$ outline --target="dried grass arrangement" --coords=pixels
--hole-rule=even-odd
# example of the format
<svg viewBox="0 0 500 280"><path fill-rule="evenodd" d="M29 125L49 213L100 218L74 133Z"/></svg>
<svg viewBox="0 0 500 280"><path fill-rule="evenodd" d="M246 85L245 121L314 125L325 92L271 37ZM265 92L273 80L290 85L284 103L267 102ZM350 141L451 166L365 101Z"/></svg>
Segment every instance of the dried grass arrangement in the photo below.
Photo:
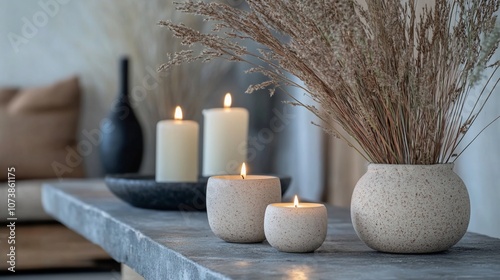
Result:
<svg viewBox="0 0 500 280"><path fill-rule="evenodd" d="M248 87L247 93L268 88L272 96L277 88L284 90L288 85L299 88L319 104L320 108L303 104L297 101L292 104L303 106L324 121L321 125L327 132L346 141L368 160L373 163L402 164L431 164L453 162L470 143L462 143L465 135L492 94L500 94L496 87L500 80L497 72L500 62L494 55L500 43L500 32L497 16L500 0L455 1L437 0L434 6L417 9L416 1L385 0L367 1L363 6L355 0L247 0L249 7L248 12L220 3L192 2L176 3L178 11L201 16L217 25L207 34L181 24L163 20L159 24L168 28L187 45L202 45L204 49L196 53L192 48L171 55L159 70L168 70L173 66L200 60L206 62L218 58L247 63L252 67L247 72L258 72L268 77L268 81ZM244 47L244 42L249 40L258 43L261 47L255 50ZM289 73L304 81L305 87L293 81ZM265 66L253 63L257 57Z"/></svg>

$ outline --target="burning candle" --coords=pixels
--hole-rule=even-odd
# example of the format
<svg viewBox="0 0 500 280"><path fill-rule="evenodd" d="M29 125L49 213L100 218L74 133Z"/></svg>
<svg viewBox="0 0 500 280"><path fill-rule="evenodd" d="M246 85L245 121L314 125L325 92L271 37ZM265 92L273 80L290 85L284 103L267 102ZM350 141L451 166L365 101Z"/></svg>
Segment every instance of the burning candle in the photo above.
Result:
<svg viewBox="0 0 500 280"><path fill-rule="evenodd" d="M181 108L177 105L174 116L174 120L165 120L158 122L157 126L156 157L156 181L161 182L196 182L198 179L198 143L199 125L195 121L183 120L182 112Z"/></svg>
<svg viewBox="0 0 500 280"><path fill-rule="evenodd" d="M327 230L327 212L326 208L323 204L313 203L300 203L296 195L293 203L276 203L268 205L265 212L264 226L265 236L270 245L279 250L285 252L312 252L321 246L326 238Z"/></svg>
<svg viewBox="0 0 500 280"><path fill-rule="evenodd" d="M224 100L224 108L216 108L203 110L204 120L203 161L202 175L208 177L214 175L238 174L238 167L246 160L247 154L247 144L249 115L247 110L243 108L231 108L232 99L230 94L227 93Z"/></svg>
<svg viewBox="0 0 500 280"><path fill-rule="evenodd" d="M246 165L243 163L241 169L240 175L234 175L214 176L209 178L207 186L206 200L208 221L211 229L214 234L227 242L248 243L262 242L265 238L264 231L264 215L267 205L281 201L281 186L278 178L271 176L247 175Z"/></svg>

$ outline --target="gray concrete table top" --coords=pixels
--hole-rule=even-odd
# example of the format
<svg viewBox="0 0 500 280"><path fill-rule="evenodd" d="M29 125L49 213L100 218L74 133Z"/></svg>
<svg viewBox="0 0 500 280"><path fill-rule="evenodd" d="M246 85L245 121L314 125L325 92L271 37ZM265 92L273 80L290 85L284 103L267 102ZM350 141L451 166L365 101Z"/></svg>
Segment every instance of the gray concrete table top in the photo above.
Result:
<svg viewBox="0 0 500 280"><path fill-rule="evenodd" d="M55 183L44 185L42 193L43 204L46 211L62 223L104 249L117 261L128 265L147 279L442 279L456 279L460 278L475 279L500 279L500 240L469 232L454 248L442 253L421 255L403 255L379 253L368 248L357 237L350 222L348 209L328 207L329 222L327 240L315 253L305 254L280 253L265 242L257 244L237 244L227 243L217 238L211 231L208 224L206 213L200 212L160 211L135 208L123 202L110 193L102 181L92 180Z"/></svg>

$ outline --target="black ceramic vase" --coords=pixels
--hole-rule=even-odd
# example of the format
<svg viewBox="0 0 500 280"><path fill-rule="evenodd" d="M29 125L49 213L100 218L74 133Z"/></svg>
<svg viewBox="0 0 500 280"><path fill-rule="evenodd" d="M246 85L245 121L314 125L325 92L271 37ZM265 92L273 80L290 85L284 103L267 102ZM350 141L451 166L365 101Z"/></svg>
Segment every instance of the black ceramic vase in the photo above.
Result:
<svg viewBox="0 0 500 280"><path fill-rule="evenodd" d="M111 112L101 127L101 132L100 155L105 174L137 173L141 164L143 153L143 137L141 128L129 100L128 71L129 67L128 58L121 58L120 65L120 90Z"/></svg>

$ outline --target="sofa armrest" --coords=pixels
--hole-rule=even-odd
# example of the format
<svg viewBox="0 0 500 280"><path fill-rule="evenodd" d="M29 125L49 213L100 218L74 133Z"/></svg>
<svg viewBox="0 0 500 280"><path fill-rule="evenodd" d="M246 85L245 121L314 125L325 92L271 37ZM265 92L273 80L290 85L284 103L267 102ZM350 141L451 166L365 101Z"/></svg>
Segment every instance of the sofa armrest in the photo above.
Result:
<svg viewBox="0 0 500 280"><path fill-rule="evenodd" d="M18 223L40 221L53 221L52 217L45 213L42 206L41 199L41 190L42 184L56 181L58 180L16 180L15 212L15 216ZM5 221L8 216L8 195L7 181L0 186L0 221Z"/></svg>

